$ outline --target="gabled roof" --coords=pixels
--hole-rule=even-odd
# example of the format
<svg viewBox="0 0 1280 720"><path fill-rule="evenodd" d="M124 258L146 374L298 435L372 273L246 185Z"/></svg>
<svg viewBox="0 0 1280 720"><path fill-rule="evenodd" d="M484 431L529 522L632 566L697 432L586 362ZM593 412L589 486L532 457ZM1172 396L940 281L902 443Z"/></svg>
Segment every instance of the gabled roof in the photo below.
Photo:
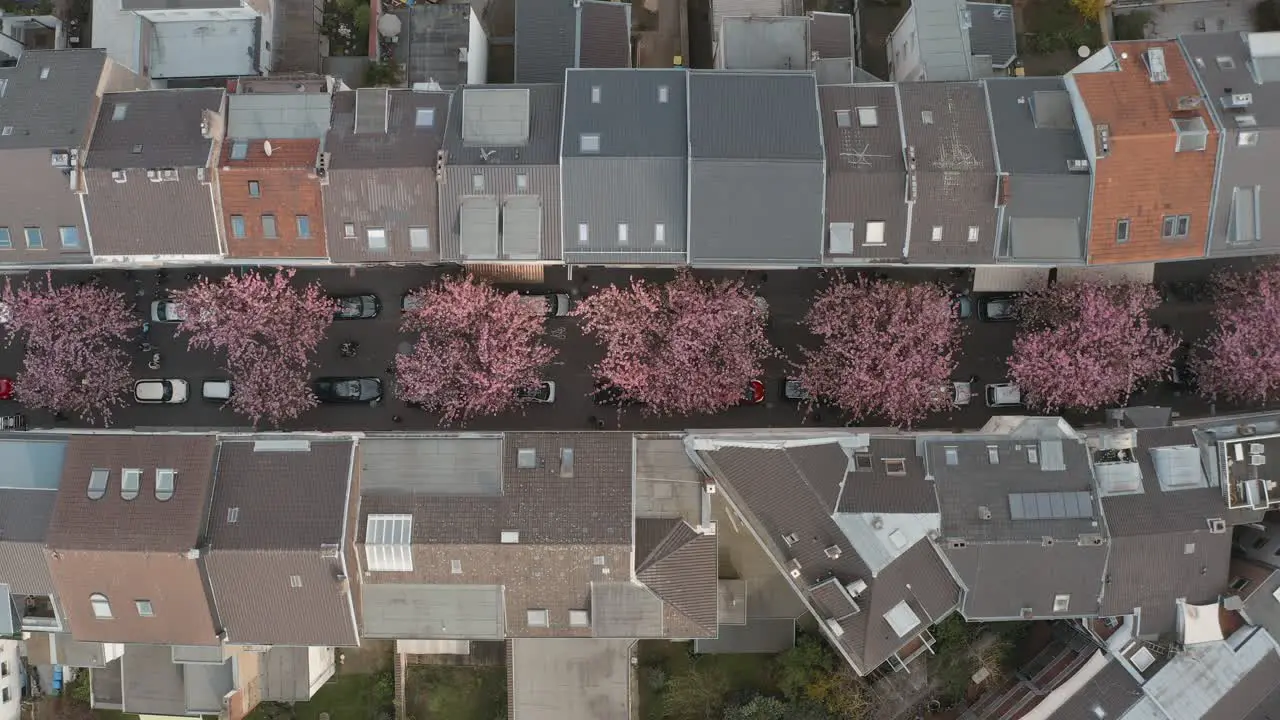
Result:
<svg viewBox="0 0 1280 720"><path fill-rule="evenodd" d="M644 557L637 546L636 577L687 621L696 626L696 631L677 635L668 631L667 636L689 637L700 636L712 637L717 633L718 619L718 545L715 535L699 533L686 522L678 519L672 526L667 536ZM642 521L637 521L638 528Z"/></svg>
<svg viewBox="0 0 1280 720"><path fill-rule="evenodd" d="M1112 660L1106 664L1049 715L1045 720L1105 720L1121 718L1142 696L1140 685L1119 661Z"/></svg>
<svg viewBox="0 0 1280 720"><path fill-rule="evenodd" d="M1017 57L1017 39L1012 5L998 3L968 2L966 7L971 23L969 33L972 55L989 57L993 68L1007 69Z"/></svg>
<svg viewBox="0 0 1280 720"><path fill-rule="evenodd" d="M895 77L896 80L960 81L971 80L979 76L975 71L969 32L964 16L966 2L962 0L912 0L909 12L915 19L916 44L918 44L920 64L924 72L923 77Z"/></svg>
<svg viewBox="0 0 1280 720"><path fill-rule="evenodd" d="M561 122L563 106L563 85L559 84L460 87L455 91L451 104L444 146L448 152L448 165L556 165L559 159ZM554 80L555 84L564 82L562 72Z"/></svg>
<svg viewBox="0 0 1280 720"><path fill-rule="evenodd" d="M85 168L154 168L205 167L210 161L213 144L210 132L214 129L212 121L206 130L204 124L209 115L221 112L224 95L222 89L177 89L105 94L95 130L84 164Z"/></svg>
<svg viewBox="0 0 1280 720"><path fill-rule="evenodd" d="M576 4L576 61L574 66L580 68L631 68L631 3L596 0L579 0Z"/></svg>
<svg viewBox="0 0 1280 720"><path fill-rule="evenodd" d="M689 135L687 121L686 72L679 69L621 69L617 70L569 70L566 75L562 148L564 158L644 158L649 157L683 159L688 155ZM585 133L600 135L597 152L584 150L579 137Z"/></svg>
<svg viewBox="0 0 1280 720"><path fill-rule="evenodd" d="M1178 616L1177 598L1185 598L1189 604L1214 603L1226 591L1230 574L1231 533L1212 534L1206 529L1135 536L1120 535L1111 537L1101 615L1130 615L1140 607L1139 631L1143 636L1168 634L1176 631ZM1108 512L1108 521L1115 516Z"/></svg>
<svg viewBox="0 0 1280 720"><path fill-rule="evenodd" d="M385 131L356 129L357 91L338 92L333 95L332 126L326 135L324 148L330 155L328 171L352 170L374 170L384 168L417 168L433 174L437 153L442 144L449 111L450 93L391 90L386 93L386 103L380 108L371 108L385 123Z"/></svg>
<svg viewBox="0 0 1280 720"><path fill-rule="evenodd" d="M0 68L0 84L4 84L4 102L0 104L0 128L14 128L11 132L0 134L0 151L37 148L81 148L89 138L97 105L96 94L106 68L106 51L95 49L68 49L52 51L25 51L13 67Z"/></svg>
<svg viewBox="0 0 1280 720"><path fill-rule="evenodd" d="M520 83L558 83L563 81L565 69L575 65L577 16L572 0L515 0L515 82Z"/></svg>
<svg viewBox="0 0 1280 720"><path fill-rule="evenodd" d="M346 521L352 480L354 443L349 440L292 438L282 440L263 436L254 440L225 440L219 446L217 475L209 518L207 567L215 600L229 642L274 645L349 646L359 644L344 557Z"/></svg>

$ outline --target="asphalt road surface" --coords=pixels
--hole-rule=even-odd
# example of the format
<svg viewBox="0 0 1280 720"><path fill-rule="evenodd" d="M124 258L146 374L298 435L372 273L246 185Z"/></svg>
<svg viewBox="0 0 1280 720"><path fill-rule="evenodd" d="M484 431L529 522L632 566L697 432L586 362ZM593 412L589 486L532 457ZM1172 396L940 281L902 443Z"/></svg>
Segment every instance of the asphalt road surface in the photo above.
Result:
<svg viewBox="0 0 1280 720"><path fill-rule="evenodd" d="M589 399L593 383L590 368L602 355L598 347L581 334L575 318L549 319L550 341L560 352L546 376L558 386L553 404L530 404L513 413L471 421L466 430L569 430L602 427L632 430L673 430L695 428L843 426L847 419L833 409L809 410L782 397L782 383L792 360L800 359L799 349L815 342L801 323L814 295L829 281L821 270L730 273L746 277L770 303L770 339L787 357L766 364L766 401L757 405L742 405L718 414L686 417L655 417L635 408L600 407ZM332 294L374 293L380 297L384 310L376 319L335 322L317 355L314 376L379 376L389 391L393 378L387 371L399 347L411 339L399 332L399 297L448 271L437 266L301 270L296 281L319 281ZM246 419L215 403L200 401L201 380L223 376L216 355L187 351L185 340L173 338L174 325L152 324L151 339L163 357L160 371L148 370L149 354L135 353L135 377L183 378L191 382L193 399L184 405L130 405L114 410L112 427L142 429L207 428L249 428ZM441 430L437 416L403 405L389 393L383 403L372 405L321 405L282 427L287 430ZM965 334L955 378L979 377L979 384L1004 381L1015 328L1014 323L985 323L973 318L965 321ZM659 281L673 276L671 271L582 268L570 273L564 268L549 268L540 284L505 284L513 288L558 290L581 298L597 287L639 276ZM146 316L150 303L166 289L189 285L183 270L170 270L163 278L154 271L137 271L133 280L120 271L103 271L99 279L135 298L140 319ZM1170 325L1190 341L1199 338L1211 326L1211 304L1206 301L1168 301L1156 312L1156 322ZM1252 408L1212 407L1200 398L1157 385L1131 398L1131 405L1169 405L1187 417ZM922 427L960 430L982 427L993 413L976 393L972 405L929 417ZM1205 279L1217 268L1252 264L1250 260L1231 263L1213 262L1175 263L1157 267L1156 282ZM935 270L895 268L874 270L894 278L915 281L936 280L966 291L967 275ZM0 402L0 415L24 411L32 428L84 425L77 420L57 421L47 412L23 409L15 401ZM0 348L0 375L16 376L21 360L20 347ZM1073 422L1085 425L1103 421L1101 413L1067 416ZM347 340L360 343L357 357L342 357L338 347ZM56 282L87 279L88 272L70 271L55 275ZM200 270L215 276L227 270Z"/></svg>

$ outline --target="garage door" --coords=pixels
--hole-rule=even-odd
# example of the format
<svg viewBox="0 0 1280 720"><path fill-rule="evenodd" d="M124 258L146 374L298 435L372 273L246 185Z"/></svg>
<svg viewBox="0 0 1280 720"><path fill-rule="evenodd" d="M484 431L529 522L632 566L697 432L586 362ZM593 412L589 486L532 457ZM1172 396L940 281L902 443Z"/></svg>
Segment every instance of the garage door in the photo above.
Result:
<svg viewBox="0 0 1280 720"><path fill-rule="evenodd" d="M975 270L973 288L974 292L1014 292L1047 286L1050 269L1042 267L1004 266L977 266Z"/></svg>

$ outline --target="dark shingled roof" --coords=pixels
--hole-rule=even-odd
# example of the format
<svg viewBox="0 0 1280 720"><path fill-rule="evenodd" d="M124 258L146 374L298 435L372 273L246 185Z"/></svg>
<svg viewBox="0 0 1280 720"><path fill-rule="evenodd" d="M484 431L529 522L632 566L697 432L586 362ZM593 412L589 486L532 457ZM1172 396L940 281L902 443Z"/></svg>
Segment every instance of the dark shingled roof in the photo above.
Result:
<svg viewBox="0 0 1280 720"><path fill-rule="evenodd" d="M576 68L631 68L631 4L623 2L602 2L598 0L581 0L577 10L577 59Z"/></svg>
<svg viewBox="0 0 1280 720"><path fill-rule="evenodd" d="M838 512L859 513L938 513L938 501L933 482L927 479L923 463L916 453L914 438L880 438L872 437L867 453L873 458L870 470L856 470L846 475L838 507ZM903 459L906 470L906 475L888 475L885 458Z"/></svg>
<svg viewBox="0 0 1280 720"><path fill-rule="evenodd" d="M409 90L390 90L388 94L387 132L355 133L356 91L334 93L331 127L325 140L325 150L330 153L329 170L339 170L358 168L430 168L433 175L437 152L441 146L448 116L451 94L444 92L416 92ZM421 127L416 125L419 109L434 110L433 124Z"/></svg>
<svg viewBox="0 0 1280 720"><path fill-rule="evenodd" d="M1119 718L1143 697L1137 681L1118 662L1112 661L1105 666L1049 716L1046 720L1093 720ZM1100 708L1104 714L1098 715L1094 708Z"/></svg>
<svg viewBox="0 0 1280 720"><path fill-rule="evenodd" d="M105 94L84 165L88 169L205 167L209 163L213 147L212 139L202 133L201 122L206 111L221 112L224 96L222 89L175 89ZM135 146L141 146L141 152L133 153Z"/></svg>
<svg viewBox="0 0 1280 720"><path fill-rule="evenodd" d="M1229 580L1232 537L1230 533L1212 534L1206 529L1135 536L1112 536L1105 581L1101 615L1131 614L1136 607L1141 607L1140 632L1144 635L1171 633L1177 628L1177 598L1185 598L1189 604L1213 603L1226 591Z"/></svg>
<svg viewBox="0 0 1280 720"><path fill-rule="evenodd" d="M698 533L685 522L680 521L636 570L636 577L673 609L683 615L702 632L685 631L674 635L669 629L665 635L678 637L715 636L718 624L718 543L715 535Z"/></svg>

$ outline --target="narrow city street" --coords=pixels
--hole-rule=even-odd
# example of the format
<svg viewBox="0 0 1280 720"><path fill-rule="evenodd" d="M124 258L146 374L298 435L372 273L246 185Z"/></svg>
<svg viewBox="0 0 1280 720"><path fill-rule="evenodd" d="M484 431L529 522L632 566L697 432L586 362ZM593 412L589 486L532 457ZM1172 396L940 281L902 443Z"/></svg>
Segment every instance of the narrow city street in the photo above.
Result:
<svg viewBox="0 0 1280 720"><path fill-rule="evenodd" d="M548 322L550 342L560 352L546 377L557 384L555 403L526 405L518 412L474 421L463 429L476 430L619 428L629 430L667 430L695 428L842 426L847 419L831 408L809 410L782 397L782 383L800 349L814 342L802 323L813 295L829 281L822 270L776 271L714 274L744 276L770 304L769 336L786 357L770 361L765 373L766 400L758 405L743 405L718 414L687 417L654 417L635 407L620 409L591 402L591 366L602 355L598 347L580 333L576 319L555 317ZM319 281L330 294L375 293L384 307L376 319L335 322L317 355L313 376L380 376L389 392L377 405L321 405L280 429L291 430L442 430L435 415L405 406L393 396L393 375L387 372L398 350L412 339L399 333L401 295L445 273L448 267L413 267L304 269L298 272L295 283ZM148 370L150 355L135 351L135 378L181 378L190 381L193 398L184 405L128 405L113 411L113 428L248 428L247 421L219 404L200 400L200 382L221 376L219 358L208 353L187 351L185 339L173 337L176 325L153 323L150 340L163 357L160 371ZM981 323L976 317L965 320L965 334L955 378L979 377L978 385L1004 381L1016 323ZM579 268L548 267L541 284L502 284L520 290L544 289L567 292L576 298L590 294L595 288L639 276L659 281L673 276L673 271ZM161 273L138 270L132 279L122 271L102 271L99 280L136 298L139 320L145 318L154 299L190 283L187 271L176 269ZM1157 310L1155 322L1168 325L1193 342L1211 326L1211 302L1170 301ZM1233 412L1244 408L1211 407L1203 399L1156 386L1136 395L1130 404L1167 404L1187 416ZM992 414L977 392L971 405L931 417L923 427L940 429L970 429L982 426ZM1156 282L1203 280L1225 263L1196 262L1164 265L1157 269ZM908 268L880 268L875 271L902 281L939 281L964 291L963 281L948 271ZM80 425L79 421L57 421L47 412L23 409L15 401L0 402L0 414L25 412L31 428ZM21 362L21 349L16 345L0 349L0 376L16 376ZM82 281L90 276L87 270L56 273L56 282ZM1073 423L1088 425L1104 421L1101 412L1086 416L1068 415ZM356 357L343 357L338 348L346 341L360 344ZM198 271L213 277L229 271L223 268Z"/></svg>

